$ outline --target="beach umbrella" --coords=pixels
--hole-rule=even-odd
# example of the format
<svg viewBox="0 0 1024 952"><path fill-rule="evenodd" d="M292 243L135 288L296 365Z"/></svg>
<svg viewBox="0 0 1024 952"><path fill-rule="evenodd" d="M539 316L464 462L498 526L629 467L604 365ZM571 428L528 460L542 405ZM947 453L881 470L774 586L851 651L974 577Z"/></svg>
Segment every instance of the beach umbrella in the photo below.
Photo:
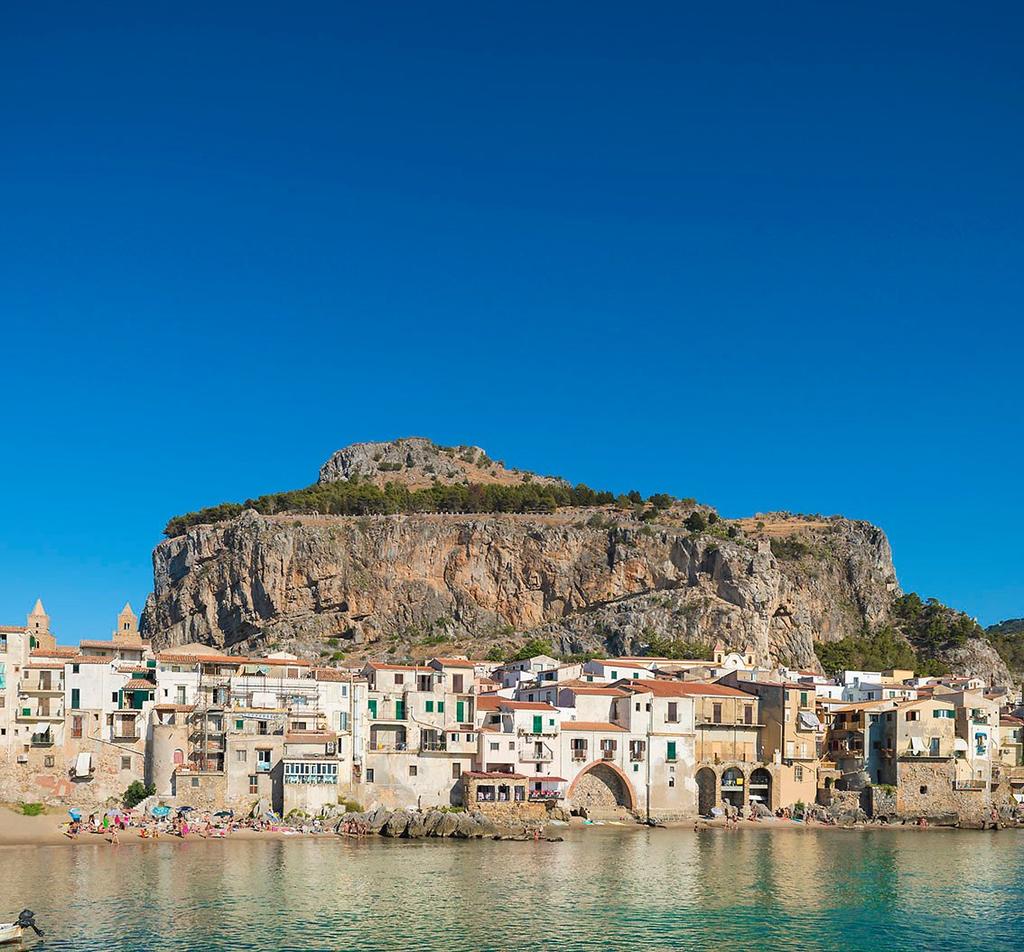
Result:
<svg viewBox="0 0 1024 952"><path fill-rule="evenodd" d="M183 806L178 808L178 812L179 814L193 811L195 808L191 806Z"/></svg>
<svg viewBox="0 0 1024 952"><path fill-rule="evenodd" d="M107 816L112 818L125 815L122 810L115 808L113 808L105 812Z"/></svg>
<svg viewBox="0 0 1024 952"><path fill-rule="evenodd" d="M69 815L73 821L77 822L81 820L81 812L75 808L68 810Z"/></svg>
<svg viewBox="0 0 1024 952"><path fill-rule="evenodd" d="M229 810L221 811L214 814L215 817L233 817L233 811Z"/></svg>
<svg viewBox="0 0 1024 952"><path fill-rule="evenodd" d="M280 818L273 811L269 811L265 814L265 818L273 822L279 822Z"/></svg>
<svg viewBox="0 0 1024 952"><path fill-rule="evenodd" d="M159 818L166 817L170 812L170 808L166 806L154 806L151 810L151 814L155 817Z"/></svg>

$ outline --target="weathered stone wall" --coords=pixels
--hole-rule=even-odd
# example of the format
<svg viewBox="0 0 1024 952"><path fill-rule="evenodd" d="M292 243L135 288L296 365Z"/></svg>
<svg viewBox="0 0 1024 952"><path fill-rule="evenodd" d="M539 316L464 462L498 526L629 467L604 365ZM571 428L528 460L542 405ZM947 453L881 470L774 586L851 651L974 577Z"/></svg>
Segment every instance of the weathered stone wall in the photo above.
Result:
<svg viewBox="0 0 1024 952"><path fill-rule="evenodd" d="M952 760L921 760L900 760L897 769L898 780L896 799L896 813L903 818L910 819L920 816L929 818L942 817L954 814L964 823L982 823L988 819L992 806L991 796L988 790L958 790L954 788L955 766Z"/></svg>

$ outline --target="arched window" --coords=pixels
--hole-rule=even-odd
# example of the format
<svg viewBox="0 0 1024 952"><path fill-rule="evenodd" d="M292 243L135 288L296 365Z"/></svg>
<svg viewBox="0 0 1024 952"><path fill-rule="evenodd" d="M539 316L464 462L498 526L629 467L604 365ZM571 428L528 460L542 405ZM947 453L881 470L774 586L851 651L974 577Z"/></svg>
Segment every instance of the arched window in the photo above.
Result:
<svg viewBox="0 0 1024 952"><path fill-rule="evenodd" d="M173 762L175 766L179 766L183 765L184 761L184 752L180 749L176 749L173 754Z"/></svg>

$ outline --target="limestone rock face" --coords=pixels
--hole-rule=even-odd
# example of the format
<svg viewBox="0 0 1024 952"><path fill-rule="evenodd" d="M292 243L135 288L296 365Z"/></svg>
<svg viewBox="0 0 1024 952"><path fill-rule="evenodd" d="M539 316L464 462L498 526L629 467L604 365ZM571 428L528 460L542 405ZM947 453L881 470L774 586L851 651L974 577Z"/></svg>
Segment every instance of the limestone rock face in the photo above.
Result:
<svg viewBox="0 0 1024 952"><path fill-rule="evenodd" d="M475 446L442 447L423 437L409 437L389 441L354 443L335 452L320 469L319 483L327 483L357 479L383 485L390 480L414 487L427 486L434 482L447 483L470 481L480 483L519 483L527 479L536 483L562 483L560 479L529 474L505 467L503 463L490 460L483 448Z"/></svg>
<svg viewBox="0 0 1024 952"><path fill-rule="evenodd" d="M157 546L153 554L154 590L143 613L142 628L160 649L193 641L252 653L275 646L314 656L329 646L345 648L349 658L409 654L417 644L451 642L474 654L528 633L543 636L561 651L642 652L656 637L751 648L759 661L816 667L815 642L835 640L890 621L891 602L899 590L885 533L868 523L832 518L821 522L810 545L793 555L776 557L768 540L733 540L635 521L608 527L590 511L564 510L545 515L266 516L249 510L230 522L194 526ZM358 444L333 456L320 477L345 478L373 460L378 444Z"/></svg>
<svg viewBox="0 0 1024 952"><path fill-rule="evenodd" d="M941 654L941 658L954 672L968 676L985 678L986 683L1005 686L1014 685L1017 680L992 645L979 639L969 639L964 645L946 650Z"/></svg>

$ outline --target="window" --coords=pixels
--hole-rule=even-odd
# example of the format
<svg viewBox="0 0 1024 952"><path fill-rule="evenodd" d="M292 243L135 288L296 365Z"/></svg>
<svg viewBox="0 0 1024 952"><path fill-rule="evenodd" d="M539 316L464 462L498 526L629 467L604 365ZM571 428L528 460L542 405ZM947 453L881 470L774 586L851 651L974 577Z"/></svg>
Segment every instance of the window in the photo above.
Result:
<svg viewBox="0 0 1024 952"><path fill-rule="evenodd" d="M366 783L374 783L374 768L367 768L366 773Z"/></svg>
<svg viewBox="0 0 1024 952"><path fill-rule="evenodd" d="M464 675L460 674L455 674L452 679L453 687L453 693L463 693L464 689Z"/></svg>
<svg viewBox="0 0 1024 952"><path fill-rule="evenodd" d="M416 777L418 773L418 765L409 765L409 777Z"/></svg>
<svg viewBox="0 0 1024 952"><path fill-rule="evenodd" d="M906 711L905 718L906 721L915 721L919 720L920 712L916 710Z"/></svg>
<svg viewBox="0 0 1024 952"><path fill-rule="evenodd" d="M349 713L345 711L341 711L339 714L339 730L345 732L349 731Z"/></svg>
<svg viewBox="0 0 1024 952"><path fill-rule="evenodd" d="M191 780L191 787L196 788L200 786L200 782L198 777L192 777Z"/></svg>
<svg viewBox="0 0 1024 952"><path fill-rule="evenodd" d="M955 713L953 710L937 709L932 712L933 718L946 719L955 719Z"/></svg>
<svg viewBox="0 0 1024 952"><path fill-rule="evenodd" d="M800 692L800 707L808 707L808 692Z"/></svg>
<svg viewBox="0 0 1024 952"><path fill-rule="evenodd" d="M438 701L437 704L437 712L440 713L444 713L444 702L442 701Z"/></svg>
<svg viewBox="0 0 1024 952"><path fill-rule="evenodd" d="M249 794L258 794L258 775L248 775Z"/></svg>
<svg viewBox="0 0 1024 952"><path fill-rule="evenodd" d="M425 713L434 713L434 701L428 699L425 703Z"/></svg>
<svg viewBox="0 0 1024 952"><path fill-rule="evenodd" d="M869 722L874 723L878 722L880 718L880 715L876 713L871 713L873 714L869 714Z"/></svg>
<svg viewBox="0 0 1024 952"><path fill-rule="evenodd" d="M400 673L394 673L394 682L395 686L400 686L404 684L404 674Z"/></svg>
<svg viewBox="0 0 1024 952"><path fill-rule="evenodd" d="M712 719L714 723L722 723L722 704L716 701L713 705L713 710Z"/></svg>
<svg viewBox="0 0 1024 952"><path fill-rule="evenodd" d="M237 731L244 731L244 720L239 719L235 721L235 727Z"/></svg>
<svg viewBox="0 0 1024 952"><path fill-rule="evenodd" d="M116 704L118 701L118 693L119 692L115 691L111 693L111 703Z"/></svg>
<svg viewBox="0 0 1024 952"><path fill-rule="evenodd" d="M78 664L73 664L72 667L72 673L75 674L79 674L80 672L80 665Z"/></svg>
<svg viewBox="0 0 1024 952"><path fill-rule="evenodd" d="M128 755L120 758L121 764L121 770L130 770L132 766L131 759Z"/></svg>
<svg viewBox="0 0 1024 952"><path fill-rule="evenodd" d="M612 670L611 673L611 679L613 680L617 680L618 678L618 673L616 670Z"/></svg>
<svg viewBox="0 0 1024 952"><path fill-rule="evenodd" d="M511 751L515 751L516 747L515 742L510 741L508 744L508 749Z"/></svg>
<svg viewBox="0 0 1024 952"><path fill-rule="evenodd" d="M669 702L667 706L667 721L673 723L678 722L678 702Z"/></svg>
<svg viewBox="0 0 1024 952"><path fill-rule="evenodd" d="M798 765L794 767L794 781L799 782L803 781L803 767Z"/></svg>
<svg viewBox="0 0 1024 952"><path fill-rule="evenodd" d="M247 749L237 749L236 752L236 763L247 763Z"/></svg>
<svg viewBox="0 0 1024 952"><path fill-rule="evenodd" d="M257 759L257 772L269 772L271 765L271 749L256 749Z"/></svg>
<svg viewBox="0 0 1024 952"><path fill-rule="evenodd" d="M72 709L78 709L81 707L80 700L80 689L74 687L71 692L71 705Z"/></svg>
<svg viewBox="0 0 1024 952"><path fill-rule="evenodd" d="M489 742L489 750L494 751L498 751L500 748L500 744L497 742Z"/></svg>
<svg viewBox="0 0 1024 952"><path fill-rule="evenodd" d="M635 705L635 709L638 713L641 709L641 705L640 702L636 702Z"/></svg>
<svg viewBox="0 0 1024 952"><path fill-rule="evenodd" d="M80 716L72 716L72 738L81 738L83 735L83 718Z"/></svg>
<svg viewBox="0 0 1024 952"><path fill-rule="evenodd" d="M269 732L269 726L267 722L262 720L257 722L257 735L267 735Z"/></svg>
<svg viewBox="0 0 1024 952"><path fill-rule="evenodd" d="M922 785L919 789L919 793L922 795L926 795L928 793L928 789L927 785Z"/></svg>
<svg viewBox="0 0 1024 952"><path fill-rule="evenodd" d="M457 780L461 778L462 768L462 764L457 762L452 764L452 778Z"/></svg>

